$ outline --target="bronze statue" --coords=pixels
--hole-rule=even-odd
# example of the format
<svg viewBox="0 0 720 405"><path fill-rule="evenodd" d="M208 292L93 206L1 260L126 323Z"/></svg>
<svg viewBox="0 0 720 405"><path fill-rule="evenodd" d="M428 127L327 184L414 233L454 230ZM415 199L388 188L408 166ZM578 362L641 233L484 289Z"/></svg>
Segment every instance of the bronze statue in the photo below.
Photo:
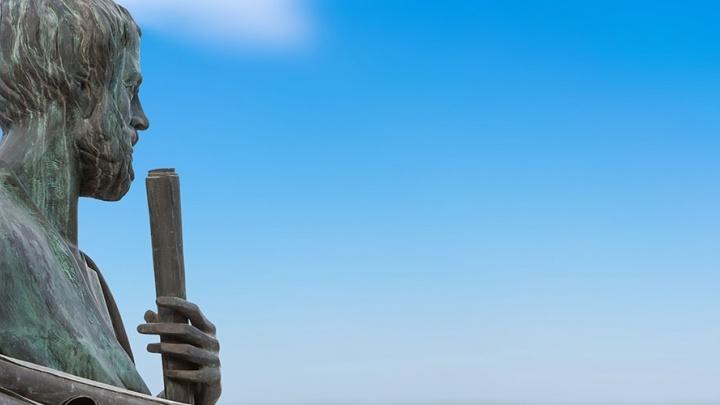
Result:
<svg viewBox="0 0 720 405"><path fill-rule="evenodd" d="M128 12L111 0L0 0L0 125L4 133L0 146L0 355L148 395L149 391L136 369L116 303L96 264L77 247L78 198L82 196L111 201L122 199L134 178L132 163L133 146L139 141L138 132L150 126L139 101L138 91L142 80L139 64L140 31ZM213 405L220 396L219 346L213 325L195 305L179 298L165 297L157 300L158 307L186 316L192 324L162 323L152 310L145 314L146 323L138 328L140 333L158 335L181 343L150 344L148 351L186 360L196 366L191 370L164 370L171 378L197 385L196 405ZM35 398L0 386L0 403L42 401L42 392Z"/></svg>

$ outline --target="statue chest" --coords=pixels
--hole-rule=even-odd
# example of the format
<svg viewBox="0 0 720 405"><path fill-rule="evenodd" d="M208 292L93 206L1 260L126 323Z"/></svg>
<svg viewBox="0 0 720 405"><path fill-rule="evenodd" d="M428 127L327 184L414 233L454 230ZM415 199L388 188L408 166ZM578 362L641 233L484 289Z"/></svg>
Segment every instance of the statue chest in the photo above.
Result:
<svg viewBox="0 0 720 405"><path fill-rule="evenodd" d="M65 241L61 234L34 212L10 196L0 186L0 303L0 353L19 359L97 381L142 392L147 391L131 360L119 343L100 306L82 255Z"/></svg>

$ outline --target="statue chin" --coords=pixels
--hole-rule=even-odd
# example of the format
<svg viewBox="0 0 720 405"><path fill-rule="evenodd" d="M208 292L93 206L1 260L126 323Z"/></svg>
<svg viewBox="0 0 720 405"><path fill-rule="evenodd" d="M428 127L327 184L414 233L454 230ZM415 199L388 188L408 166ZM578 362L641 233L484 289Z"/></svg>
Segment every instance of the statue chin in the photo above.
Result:
<svg viewBox="0 0 720 405"><path fill-rule="evenodd" d="M111 202L120 200L129 192L131 184L134 178L134 173L132 167L129 167L128 170L124 170L114 176L110 176L103 174L89 178L85 177L83 180L87 179L90 181L82 181L81 184L80 196L85 197L94 198L99 200Z"/></svg>
<svg viewBox="0 0 720 405"><path fill-rule="evenodd" d="M94 198L103 201L113 202L121 200L128 192L130 188L130 183L127 183L126 187L122 189L114 190L110 192L92 196Z"/></svg>

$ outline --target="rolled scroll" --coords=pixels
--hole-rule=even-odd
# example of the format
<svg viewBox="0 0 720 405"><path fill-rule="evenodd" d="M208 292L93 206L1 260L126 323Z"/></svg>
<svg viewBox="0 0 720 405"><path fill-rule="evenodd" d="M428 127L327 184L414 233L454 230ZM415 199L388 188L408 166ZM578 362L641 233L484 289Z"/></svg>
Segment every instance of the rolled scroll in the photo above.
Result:
<svg viewBox="0 0 720 405"><path fill-rule="evenodd" d="M157 297L168 296L186 299L180 194L179 178L174 169L159 169L150 171L146 180L150 219L156 289ZM165 397L171 400L194 405L194 387L190 384L183 383L172 380L164 376L165 390ZM163 370L190 370L194 369L193 365L185 361L162 354ZM187 323L188 319L164 308L158 308L159 321L166 323ZM171 339L161 338L162 343L179 343Z"/></svg>

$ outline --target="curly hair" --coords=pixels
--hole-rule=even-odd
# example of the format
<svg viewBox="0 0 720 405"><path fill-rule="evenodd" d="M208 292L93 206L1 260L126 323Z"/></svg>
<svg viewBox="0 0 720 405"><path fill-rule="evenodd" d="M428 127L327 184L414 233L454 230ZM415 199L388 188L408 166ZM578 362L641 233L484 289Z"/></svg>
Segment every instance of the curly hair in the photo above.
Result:
<svg viewBox="0 0 720 405"><path fill-rule="evenodd" d="M128 11L111 0L0 0L0 127L5 132L34 113L43 113L51 103L59 102L71 107L81 107L83 102L108 86L113 74L114 59L141 33Z"/></svg>

